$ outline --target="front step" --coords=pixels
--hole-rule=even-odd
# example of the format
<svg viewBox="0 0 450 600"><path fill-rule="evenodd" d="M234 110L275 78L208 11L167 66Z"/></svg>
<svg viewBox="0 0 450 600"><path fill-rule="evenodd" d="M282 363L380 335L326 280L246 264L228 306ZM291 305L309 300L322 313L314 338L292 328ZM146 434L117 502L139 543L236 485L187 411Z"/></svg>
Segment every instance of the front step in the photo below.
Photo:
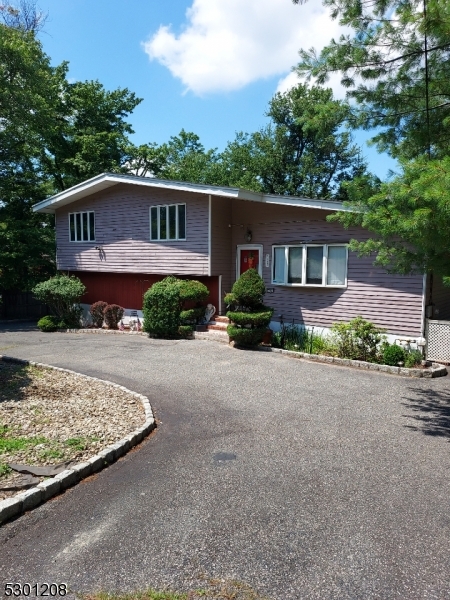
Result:
<svg viewBox="0 0 450 600"><path fill-rule="evenodd" d="M207 330L210 331L215 331L226 332L227 327L230 322L228 318L225 316L215 315L213 319L214 320L211 320L207 326Z"/></svg>
<svg viewBox="0 0 450 600"><path fill-rule="evenodd" d="M229 321L228 317L224 316L222 316L215 314L212 320L212 321L216 323L225 323L228 325L230 321Z"/></svg>

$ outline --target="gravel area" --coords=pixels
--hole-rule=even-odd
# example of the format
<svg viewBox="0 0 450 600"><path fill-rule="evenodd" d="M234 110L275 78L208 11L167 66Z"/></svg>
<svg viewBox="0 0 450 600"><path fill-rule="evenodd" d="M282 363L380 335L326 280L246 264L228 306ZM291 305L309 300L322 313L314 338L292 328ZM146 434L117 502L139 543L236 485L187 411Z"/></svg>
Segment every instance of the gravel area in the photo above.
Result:
<svg viewBox="0 0 450 600"><path fill-rule="evenodd" d="M110 444L118 441L145 422L145 413L141 402L134 396L108 384L70 373L0 362L0 487L7 481L13 480L18 475L4 467L8 463L17 463L31 465L50 465L69 460L81 462L94 455ZM18 492L0 490L0 500Z"/></svg>

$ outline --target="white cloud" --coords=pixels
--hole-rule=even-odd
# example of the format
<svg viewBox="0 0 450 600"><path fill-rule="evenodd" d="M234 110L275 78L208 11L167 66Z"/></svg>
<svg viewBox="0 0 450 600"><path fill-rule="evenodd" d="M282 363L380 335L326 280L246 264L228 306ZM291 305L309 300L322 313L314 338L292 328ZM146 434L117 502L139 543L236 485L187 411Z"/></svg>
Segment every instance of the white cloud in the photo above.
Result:
<svg viewBox="0 0 450 600"><path fill-rule="evenodd" d="M199 95L235 90L257 80L286 74L298 60L298 52L301 47L308 49L313 46L320 49L342 31L336 21L332 21L320 0L311 0L303 6L293 5L290 0L193 0L193 4L186 12L187 23L180 34L174 33L169 25L161 25L159 29L143 46L150 59L156 60L169 69L173 76L181 80L187 90Z"/></svg>
<svg viewBox="0 0 450 600"><path fill-rule="evenodd" d="M345 99L346 95L346 89L340 84L341 76L339 73L335 73L330 76L328 80L324 85L324 87L332 88L335 99ZM303 81L295 72L291 71L289 74L279 80L276 91L282 93L286 92L297 85L299 83ZM315 83L311 80L311 84Z"/></svg>

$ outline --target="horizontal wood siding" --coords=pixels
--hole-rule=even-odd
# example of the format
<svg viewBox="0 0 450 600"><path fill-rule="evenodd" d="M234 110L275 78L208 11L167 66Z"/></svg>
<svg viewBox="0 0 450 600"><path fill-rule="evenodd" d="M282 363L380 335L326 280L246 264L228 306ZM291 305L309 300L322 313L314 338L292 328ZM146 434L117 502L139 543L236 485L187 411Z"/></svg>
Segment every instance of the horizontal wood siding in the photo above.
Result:
<svg viewBox="0 0 450 600"><path fill-rule="evenodd" d="M56 211L57 235L57 264L59 270L73 270L99 272L116 272L194 275L208 275L208 196L194 193L153 188L145 188L128 184L119 184ZM149 208L154 205L186 203L186 241L158 242L150 241L150 229ZM69 242L68 212L87 211L95 210L96 230L96 242ZM102 251L95 250L95 246L102 246Z"/></svg>
<svg viewBox="0 0 450 600"><path fill-rule="evenodd" d="M164 278L164 275L147 274L137 273L115 273L74 271L70 273L79 277L82 282L86 287L86 291L81 300L83 304L92 304L100 300L110 303L117 304L125 308L130 309L142 310L144 293L156 282ZM218 277L207 277L201 276L197 278L209 288L210 294L205 303L210 302L216 306L218 301Z"/></svg>
<svg viewBox="0 0 450 600"><path fill-rule="evenodd" d="M230 225L232 221L232 215L231 213L232 203L231 199L212 196L211 219L211 275L222 275L222 297L226 293L231 291L232 279L231 277L230 266L232 259L232 229Z"/></svg>
<svg viewBox="0 0 450 600"><path fill-rule="evenodd" d="M317 288L296 288L272 285L271 280L272 245L304 242L319 243L346 243L352 238L367 239L369 234L361 228L346 230L338 223L326 222L327 211L270 205L233 200L232 255L231 276L235 280L236 246L245 243L242 232L249 225L253 235L252 244L262 244L264 257L269 254L271 266L267 267L263 258L263 276L266 286L275 288L275 293L266 295L265 302L275 308L274 316L282 314L286 322L293 319L298 323L328 328L335 322L348 321L359 314L393 334L421 335L422 288L422 275L411 276L389 275L381 269L374 267L372 258L360 258L349 252L348 273L348 285L347 289Z"/></svg>

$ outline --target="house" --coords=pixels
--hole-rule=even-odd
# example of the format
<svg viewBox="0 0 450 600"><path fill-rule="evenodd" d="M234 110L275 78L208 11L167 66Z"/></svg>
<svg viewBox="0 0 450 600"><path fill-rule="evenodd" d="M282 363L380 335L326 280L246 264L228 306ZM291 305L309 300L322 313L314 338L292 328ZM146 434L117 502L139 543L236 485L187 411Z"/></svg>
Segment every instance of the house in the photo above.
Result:
<svg viewBox="0 0 450 600"><path fill-rule="evenodd" d="M273 327L277 327L280 319L326 330L335 322L347 321L359 315L386 329L390 338L424 336L425 313L432 316L426 305L432 305L430 284L423 275L404 276L388 274L382 269L374 266L372 258L359 258L346 248L350 238L367 239L370 235L361 228L345 229L338 223L330 223L325 218L336 211L346 210L340 202L263 194L235 188L203 185L116 174L102 174L35 204L34 211L56 214L57 269L79 277L88 289L83 301L88 305L99 300L120 304L126 311L141 310L143 293L155 282L170 274L198 279L210 288L210 301L221 315L226 312L223 299L241 273L252 266L258 270L267 287L266 303L275 308Z"/></svg>

